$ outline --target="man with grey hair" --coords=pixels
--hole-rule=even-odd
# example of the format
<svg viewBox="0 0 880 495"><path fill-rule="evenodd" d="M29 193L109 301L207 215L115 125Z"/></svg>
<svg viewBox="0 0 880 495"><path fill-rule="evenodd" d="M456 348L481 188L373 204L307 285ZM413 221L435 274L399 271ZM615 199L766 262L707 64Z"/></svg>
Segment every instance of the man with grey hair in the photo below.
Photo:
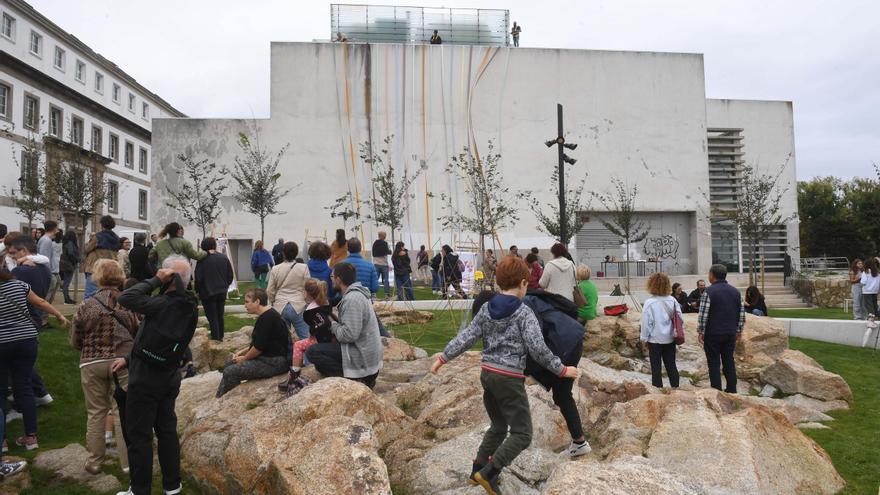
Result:
<svg viewBox="0 0 880 495"><path fill-rule="evenodd" d="M152 440L154 431L158 441L158 455L162 473L164 493L170 495L181 493L180 456L175 405L181 382L180 366L194 332L198 316L197 300L184 289L190 280L191 266L188 259L179 255L171 255L166 258L155 276L134 285L119 296L118 304L144 316L130 355L116 360L111 368L115 372L128 366L129 378L125 414L124 428L129 455L131 484L128 491L120 494L151 494L153 453ZM159 295L151 296L152 292L160 288Z"/></svg>

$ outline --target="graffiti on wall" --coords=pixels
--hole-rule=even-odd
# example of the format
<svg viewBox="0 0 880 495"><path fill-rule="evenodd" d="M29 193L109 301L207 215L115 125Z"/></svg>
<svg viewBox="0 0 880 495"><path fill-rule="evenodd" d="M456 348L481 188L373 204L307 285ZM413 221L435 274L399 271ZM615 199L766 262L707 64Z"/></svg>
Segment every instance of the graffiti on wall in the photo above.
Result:
<svg viewBox="0 0 880 495"><path fill-rule="evenodd" d="M649 237L645 240L644 247L644 251L646 255L660 259L664 258L673 259L677 259L678 255L679 243L677 239L671 235L665 234L658 237Z"/></svg>

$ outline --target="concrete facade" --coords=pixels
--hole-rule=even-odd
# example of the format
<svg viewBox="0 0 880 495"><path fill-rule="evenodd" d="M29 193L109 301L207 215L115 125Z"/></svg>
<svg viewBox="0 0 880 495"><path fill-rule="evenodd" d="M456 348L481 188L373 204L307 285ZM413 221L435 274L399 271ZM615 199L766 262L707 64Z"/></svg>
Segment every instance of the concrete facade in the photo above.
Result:
<svg viewBox="0 0 880 495"><path fill-rule="evenodd" d="M350 191L363 214L369 213L363 202L372 194L369 166L360 158L359 145L366 142L378 147L386 136L394 136L390 150L391 161L400 169L425 171L413 187L409 210L399 237L416 250L423 243L436 249L447 243L460 248L478 243L474 233L444 229L437 217L443 216L443 194L463 202L463 187L444 171L449 159L467 146L485 157L490 139L502 157L505 185L515 190L530 190L540 203L553 201L556 193L548 188L557 153L543 144L556 133L555 103L564 104L567 138L580 146L569 154L578 160L568 179L578 181L587 173L587 192L609 193L613 176L639 188L638 209L652 219L651 246L662 245L667 235L677 243L677 257L664 266L676 266L677 273L706 273L712 261L708 195L707 128L715 113L708 116L702 54L693 54L459 46L379 44L272 43L271 118L253 121L226 119L158 119L154 121L152 168L153 194L151 222L154 230L179 217L166 204L166 188L177 181L177 154L186 153L230 167L238 151L238 133L259 131L260 142L272 151L291 144L281 162L281 182L297 188L280 203L286 214L267 218L266 242L282 237L302 243L308 238L331 236L342 222L331 219L326 206ZM548 248L554 240L540 233L532 212L522 203L519 222L497 234L502 245ZM229 197L223 203L226 209L214 231L242 241L259 238L259 222ZM578 257L597 271L596 261L608 254L625 254L604 248L597 252L573 242ZM380 227L368 222L358 234L369 241ZM594 199L585 213L595 219L600 206ZM734 120L740 116L732 113L723 117Z"/></svg>
<svg viewBox="0 0 880 495"><path fill-rule="evenodd" d="M0 222L17 231L27 221L15 210L9 191L18 188L21 172L16 165L13 156L21 163L24 142L30 136L49 136L70 143L74 118L82 123L82 141L77 145L110 160L104 169L104 178L113 182L117 190L117 200L114 210L104 206L104 212L115 217L120 235L150 230L151 170L151 127L154 118L180 117L185 116L144 87L114 64L98 54L21 0L1 0L0 9L5 28L11 24L11 32L0 32L0 84L5 95L4 108L0 109L0 168L4 173L0 175ZM37 100L37 125L29 129L25 124L25 97ZM54 114L59 117L60 126L49 126ZM139 203L141 194L146 194L146 209ZM111 142L117 142L117 152L111 153ZM93 139L93 132L100 136L98 140ZM33 35L39 40L35 48Z"/></svg>

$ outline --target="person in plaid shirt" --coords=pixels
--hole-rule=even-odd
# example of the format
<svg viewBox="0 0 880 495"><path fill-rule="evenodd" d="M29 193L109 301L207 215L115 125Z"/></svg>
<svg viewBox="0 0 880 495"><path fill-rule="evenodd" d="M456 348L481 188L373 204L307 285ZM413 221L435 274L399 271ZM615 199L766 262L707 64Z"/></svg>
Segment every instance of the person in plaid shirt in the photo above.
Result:
<svg viewBox="0 0 880 495"><path fill-rule="evenodd" d="M699 341L703 345L707 360L711 386L721 391L721 369L722 365L726 383L725 392L736 393L737 380L734 353L737 344L741 339L745 321L745 313L741 295L738 290L726 282L727 270L724 265L716 264L711 266L709 274L710 287L705 290L700 300L698 320L698 329Z"/></svg>

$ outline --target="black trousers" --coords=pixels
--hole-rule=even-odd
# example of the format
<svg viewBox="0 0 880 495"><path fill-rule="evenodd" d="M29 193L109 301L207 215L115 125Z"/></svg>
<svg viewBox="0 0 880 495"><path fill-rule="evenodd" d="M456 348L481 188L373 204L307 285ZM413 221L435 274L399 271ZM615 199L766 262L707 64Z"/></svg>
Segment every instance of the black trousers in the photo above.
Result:
<svg viewBox="0 0 880 495"><path fill-rule="evenodd" d="M126 403L126 429L130 469L131 489L135 495L148 495L152 494L153 460L153 433L155 432L158 444L158 456L163 478L162 484L164 490L173 490L181 485L180 463L180 450L177 432L177 420L175 412L175 401L180 389L181 375L178 369L167 370L145 363L136 356L132 356L129 366L129 384Z"/></svg>
<svg viewBox="0 0 880 495"><path fill-rule="evenodd" d="M554 404L558 406L565 421L570 434L573 440L583 436L583 428L575 399L573 398L572 391L575 380L571 379L558 377L554 374L547 372L547 376L553 376L549 380ZM571 357L565 360L563 364L570 366L577 366L582 354L583 346L582 340L569 354Z"/></svg>
<svg viewBox="0 0 880 495"><path fill-rule="evenodd" d="M341 343L319 343L313 345L306 350L306 356L319 372L326 377L344 377L342 361ZM378 373L365 377L351 379L363 383L372 389L375 385L376 380Z"/></svg>
<svg viewBox="0 0 880 495"><path fill-rule="evenodd" d="M736 344L736 333L716 335L706 334L704 337L704 350L706 355L709 373L711 387L722 391L721 380L721 368L723 365L723 371L726 382L726 386L723 390L730 393L736 393L737 380L734 356Z"/></svg>
<svg viewBox="0 0 880 495"><path fill-rule="evenodd" d="M648 342L650 363L652 375L652 385L659 388L663 387L661 363L666 367L668 379L671 387L676 388L679 386L680 378L676 363L676 347L675 343L661 344Z"/></svg>
<svg viewBox="0 0 880 495"><path fill-rule="evenodd" d="M211 338L213 340L222 341L224 337L224 314L226 295L225 293L205 298L202 301L206 317L209 323Z"/></svg>

